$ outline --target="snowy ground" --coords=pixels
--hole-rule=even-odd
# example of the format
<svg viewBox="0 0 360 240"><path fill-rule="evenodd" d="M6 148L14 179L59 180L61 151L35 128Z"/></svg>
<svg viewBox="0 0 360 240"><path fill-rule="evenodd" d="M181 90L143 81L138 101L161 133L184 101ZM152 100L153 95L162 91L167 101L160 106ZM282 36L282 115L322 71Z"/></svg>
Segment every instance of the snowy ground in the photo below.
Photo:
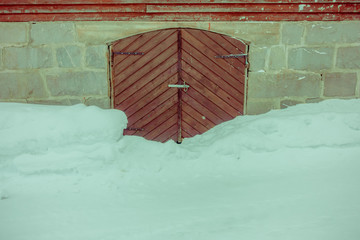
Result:
<svg viewBox="0 0 360 240"><path fill-rule="evenodd" d="M150 142L137 137L120 137L126 122L123 112L79 105L69 107L42 106L7 103L0 103L0 240L236 240L242 239L255 240L360 240L360 100L329 100L316 104L301 105L256 116L244 116L225 123L200 136L185 140L183 144Z"/></svg>

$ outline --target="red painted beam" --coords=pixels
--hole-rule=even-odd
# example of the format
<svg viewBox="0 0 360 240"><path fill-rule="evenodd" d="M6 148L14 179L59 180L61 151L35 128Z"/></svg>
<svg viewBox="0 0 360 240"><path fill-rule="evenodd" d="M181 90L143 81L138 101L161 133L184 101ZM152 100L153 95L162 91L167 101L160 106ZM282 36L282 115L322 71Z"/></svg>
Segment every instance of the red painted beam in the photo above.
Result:
<svg viewBox="0 0 360 240"><path fill-rule="evenodd" d="M169 3L164 4L156 3L144 3L147 2L165 2L163 1L137 1L143 3L111 4L109 2L120 2L113 0L94 1L86 0L79 1L87 4L64 4L66 1L61 1L62 4L54 4L55 1L45 0L17 0L12 2L12 4L1 4L5 0L0 0L0 20L4 22L51 21L83 21L87 20L96 21L329 21L360 20L360 4L356 3L343 3L351 1L337 1L329 3L323 3L326 1L317 1L322 3L304 3L305 1L289 0L282 3L268 3L276 1L271 0L263 1L247 1L247 4L241 3L209 3L185 4L182 1L181 4ZM43 4L29 4L29 2L40 2ZM244 1L227 1L230 2L246 2ZM14 4L15 2L20 2L23 4ZM288 2L302 2L300 3L286 3Z"/></svg>
<svg viewBox="0 0 360 240"><path fill-rule="evenodd" d="M313 0L226 0L228 1L220 0L188 0L184 1L174 0L0 0L0 5L8 5L31 4L36 4L34 5L43 4L52 4L56 5L69 4L180 4L178 3L187 4L195 4L199 3L204 4L217 4L215 3L224 4L238 3L243 4L255 4L268 3L281 4L288 3L311 4L316 2ZM326 3L330 4L337 3L360 3L360 0L317 0L316 3Z"/></svg>
<svg viewBox="0 0 360 240"><path fill-rule="evenodd" d="M46 21L345 21L360 20L360 15L355 13L341 14L342 13L336 14L299 14L279 13L275 14L263 13L219 13L215 14L199 13L169 13L153 14L131 13L72 13L52 14L49 13L45 14L9 14L0 16L0 21L7 22L23 22Z"/></svg>

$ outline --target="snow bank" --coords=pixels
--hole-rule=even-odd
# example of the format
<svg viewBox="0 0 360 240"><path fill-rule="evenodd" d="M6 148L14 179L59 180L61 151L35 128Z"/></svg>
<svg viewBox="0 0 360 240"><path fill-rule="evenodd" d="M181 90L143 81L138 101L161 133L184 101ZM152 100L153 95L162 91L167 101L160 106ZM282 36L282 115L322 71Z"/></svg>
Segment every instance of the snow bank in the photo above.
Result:
<svg viewBox="0 0 360 240"><path fill-rule="evenodd" d="M255 116L242 116L218 126L200 136L185 140L181 146L173 142L160 143L133 136L120 137L126 122L124 114L115 110L106 110L80 105L69 107L58 107L0 103L0 239L23 240L31 239L42 240L117 240L121 239L132 240L191 240L224 240L250 239L255 240L337 240L341 239L358 240L360 235L360 187L360 100L329 100L320 103L300 105Z"/></svg>
<svg viewBox="0 0 360 240"><path fill-rule="evenodd" d="M52 106L12 103L0 103L0 155L11 155L20 153L44 151L51 147L56 147L74 144L91 144L95 142L112 142L121 139L123 129L126 127L127 121L124 113L117 110L105 110L95 107L87 107L81 104L72 106Z"/></svg>
<svg viewBox="0 0 360 240"><path fill-rule="evenodd" d="M207 152L209 156L216 154L231 155L238 155L245 149L256 151L275 151L284 148L328 147L339 147L354 144L360 144L360 100L328 100L314 104L307 104L299 105L282 110L275 110L265 114L256 116L243 116L224 123L214 128L202 135L189 139L185 139L184 144L192 148L196 147L200 149L204 146L211 146Z"/></svg>

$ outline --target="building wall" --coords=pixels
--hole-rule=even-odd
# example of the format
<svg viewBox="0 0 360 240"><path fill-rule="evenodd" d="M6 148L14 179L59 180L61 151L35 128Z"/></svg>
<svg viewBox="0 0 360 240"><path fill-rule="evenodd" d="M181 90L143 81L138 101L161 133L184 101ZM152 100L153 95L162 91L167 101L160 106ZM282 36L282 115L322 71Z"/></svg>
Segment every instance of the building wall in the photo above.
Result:
<svg viewBox="0 0 360 240"><path fill-rule="evenodd" d="M360 98L360 21L322 22L195 22L139 22L107 21L90 22L86 21L76 22L68 21L66 22L0 22L0 101L8 101L53 104L71 104L82 103L110 108L108 65L108 44L113 41L139 33L165 28L188 27L213 31L229 35L249 42L249 61L250 65L248 78L247 105L247 114L256 114L265 112L271 109L277 109L300 103L315 102L331 98Z"/></svg>

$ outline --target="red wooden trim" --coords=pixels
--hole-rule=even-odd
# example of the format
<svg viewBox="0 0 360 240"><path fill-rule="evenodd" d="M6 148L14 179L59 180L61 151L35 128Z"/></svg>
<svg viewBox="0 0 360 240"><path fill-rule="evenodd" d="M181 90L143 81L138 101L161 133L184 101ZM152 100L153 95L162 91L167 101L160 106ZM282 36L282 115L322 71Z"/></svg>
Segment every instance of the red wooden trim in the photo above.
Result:
<svg viewBox="0 0 360 240"><path fill-rule="evenodd" d="M0 21L7 22L52 21L305 21L329 21L360 20L360 0L319 0L315 3L314 1L292 0L251 0L245 1L229 0L225 2L222 0L192 0L188 1L160 0L73 0L0 0Z"/></svg>
<svg viewBox="0 0 360 240"><path fill-rule="evenodd" d="M226 0L228 1L220 0L188 0L184 1L174 0L0 0L0 4L5 5L33 4L37 5L42 4L51 4L55 5L72 4L179 4L179 2L186 4L217 4L215 3L224 4L237 3L254 4L269 3L278 4L291 3L312 4L316 1L312 0ZM326 3L330 4L339 3L360 3L360 0L318 0L317 3Z"/></svg>

